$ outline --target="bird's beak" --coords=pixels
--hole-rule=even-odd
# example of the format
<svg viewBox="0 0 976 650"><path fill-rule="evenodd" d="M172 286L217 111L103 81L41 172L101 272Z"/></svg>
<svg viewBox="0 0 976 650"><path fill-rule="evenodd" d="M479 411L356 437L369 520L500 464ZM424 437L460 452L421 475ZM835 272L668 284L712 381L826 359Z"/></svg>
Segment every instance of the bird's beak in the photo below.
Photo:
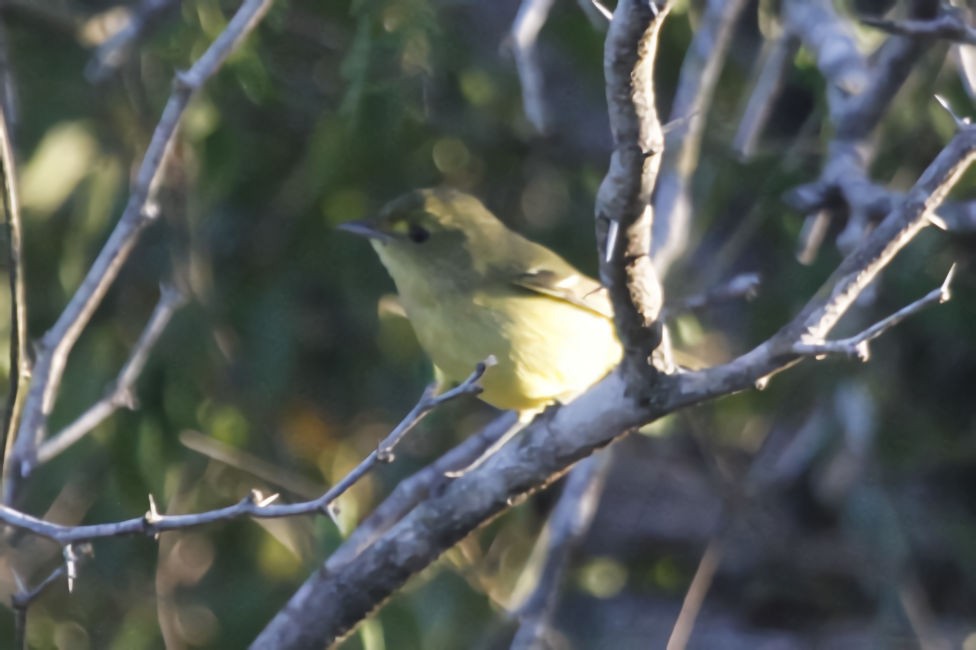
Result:
<svg viewBox="0 0 976 650"><path fill-rule="evenodd" d="M373 240L378 240L384 242L389 241L393 237L388 233L379 229L372 223L367 221L348 221L338 225L336 229Z"/></svg>

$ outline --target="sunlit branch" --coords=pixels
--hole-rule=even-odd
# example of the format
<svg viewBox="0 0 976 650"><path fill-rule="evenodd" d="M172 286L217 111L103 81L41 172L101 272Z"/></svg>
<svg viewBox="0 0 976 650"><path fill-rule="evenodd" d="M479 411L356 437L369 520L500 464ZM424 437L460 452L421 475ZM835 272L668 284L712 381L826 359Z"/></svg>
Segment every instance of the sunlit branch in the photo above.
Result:
<svg viewBox="0 0 976 650"><path fill-rule="evenodd" d="M937 38L964 44L976 45L976 28L967 24L964 15L959 9L943 6L938 16L929 20L889 20L872 17L863 17L859 20L864 24L889 33L920 38Z"/></svg>

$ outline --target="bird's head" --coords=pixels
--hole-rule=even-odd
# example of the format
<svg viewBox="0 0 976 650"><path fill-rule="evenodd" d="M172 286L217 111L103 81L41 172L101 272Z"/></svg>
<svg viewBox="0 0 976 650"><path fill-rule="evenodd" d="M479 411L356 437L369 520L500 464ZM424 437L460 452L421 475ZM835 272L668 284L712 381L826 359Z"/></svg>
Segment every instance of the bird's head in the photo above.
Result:
<svg viewBox="0 0 976 650"><path fill-rule="evenodd" d="M491 254L493 242L498 241L508 230L476 197L452 189L438 188L416 190L402 196L385 205L376 216L365 220L347 222L339 225L339 229L368 238L386 266L395 276L397 267L407 264L414 268L426 268L435 272L462 272L479 266L480 258Z"/></svg>

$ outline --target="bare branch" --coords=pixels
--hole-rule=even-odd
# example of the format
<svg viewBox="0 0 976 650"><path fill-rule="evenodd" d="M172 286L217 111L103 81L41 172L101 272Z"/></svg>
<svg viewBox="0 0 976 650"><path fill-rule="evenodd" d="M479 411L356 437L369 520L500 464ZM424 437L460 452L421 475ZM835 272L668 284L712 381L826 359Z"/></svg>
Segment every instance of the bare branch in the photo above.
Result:
<svg viewBox="0 0 976 650"><path fill-rule="evenodd" d="M828 95L828 101L831 107L831 117L836 127L836 137L833 143L848 147L867 136L891 105L891 100L909 75L920 57L931 45L931 41L901 37L891 37L872 56L872 64L868 83L859 95L843 98ZM936 0L913 0L909 3L911 15L922 18L934 16L939 4Z"/></svg>
<svg viewBox="0 0 976 650"><path fill-rule="evenodd" d="M667 650L685 650L696 620L719 567L722 554L722 542L718 537L714 537L709 543L705 550L683 600L681 609L673 627L667 645Z"/></svg>
<svg viewBox="0 0 976 650"><path fill-rule="evenodd" d="M683 61L679 83L668 120L679 123L677 127L668 131L660 176L654 190L653 252L654 268L663 276L677 257L683 253L687 245L693 209L689 187L692 175L697 167L705 121L726 55L736 21L745 5L745 0L710 0Z"/></svg>
<svg viewBox="0 0 976 650"><path fill-rule="evenodd" d="M330 514L331 504L344 493L380 461L381 450L385 450L386 457L391 460L394 447L411 428L433 409L449 401L465 395L477 394L481 390L477 383L487 367L480 363L474 373L461 385L436 397L426 391L418 403L380 446L339 482L318 498L293 504L271 505L278 495L266 496L254 491L235 505L196 514L178 515L164 515L159 513L151 496L149 510L143 517L112 523L77 526L67 526L51 523L24 513L5 505L0 505L0 520L11 526L65 545L107 537L134 535L156 536L164 532L189 528L243 517L264 518L277 518L308 514Z"/></svg>
<svg viewBox="0 0 976 650"><path fill-rule="evenodd" d="M545 101L543 78L536 50L537 37L546 21L554 0L522 0L510 33L513 51L521 84L524 110L528 120L541 135L550 131L550 120Z"/></svg>
<svg viewBox="0 0 976 650"><path fill-rule="evenodd" d="M792 349L797 355L819 357L829 354L839 354L865 361L870 357L869 343L910 316L934 304L942 304L950 299L950 284L955 272L956 266L952 265L942 285L920 298L852 337L828 341L797 341Z"/></svg>
<svg viewBox="0 0 976 650"><path fill-rule="evenodd" d="M618 332L625 349L625 365L635 376L635 387L648 383L644 377L652 370L651 355L662 341L661 325L658 319L663 300L661 286L651 260L652 194L664 145L662 129L655 106L653 71L658 34L668 8L658 8L655 3L629 0L618 3L607 35L604 58L608 108L614 145L609 169L598 191L596 209L598 249L602 251L600 274L610 293Z"/></svg>
<svg viewBox="0 0 976 650"><path fill-rule="evenodd" d="M55 324L40 341L33 377L12 453L4 467L3 501L8 504L14 502L20 482L30 474L37 462L37 445L44 438L46 424L59 388L69 353L131 252L141 232L159 214L155 194L172 151L175 135L186 106L205 81L215 74L229 55L255 27L270 7L273 0L245 0L226 28L187 72L176 73L174 86L141 165L127 205L115 228L79 287Z"/></svg>
<svg viewBox="0 0 976 650"><path fill-rule="evenodd" d="M0 114L0 160L3 176L3 202L8 239L9 275L11 298L10 383L0 442L0 467L2 467L15 437L14 431L18 422L31 374L28 340L26 290L25 285L22 232L16 154L11 131L12 125L13 87L5 25L0 23Z"/></svg>
<svg viewBox="0 0 976 650"><path fill-rule="evenodd" d="M797 342L808 340L823 340L860 294L886 265L929 223L930 216L976 157L976 127L968 125L961 129L924 172L899 206L841 264L794 320L770 339L751 351L727 364L704 370L685 373L675 377L679 401L686 400L690 403L744 389L764 381L772 374L788 367L798 360L794 347Z"/></svg>
<svg viewBox="0 0 976 650"><path fill-rule="evenodd" d="M288 470L240 449L221 442L215 438L193 430L184 430L179 433L179 441L190 449L217 462L228 466L303 499L314 499L327 489L315 481L304 478L301 474Z"/></svg>
<svg viewBox="0 0 976 650"><path fill-rule="evenodd" d="M517 611L520 625L510 648L527 650L542 647L541 641L546 637L564 573L571 555L589 529L596 510L611 460L611 455L607 449L602 453L595 454L582 461L571 471L558 501L540 538L540 543L546 544L542 553L543 565L534 588Z"/></svg>
<svg viewBox="0 0 976 650"><path fill-rule="evenodd" d="M434 395L435 386L429 386L424 392L420 400L386 438L379 444L377 448L338 484L333 489L341 488L340 494L349 488L378 463L388 463L393 461L395 448L408 432L433 409L451 400L464 395L476 395L482 392L482 387L477 383L487 368L496 363L493 357L489 357L486 361L479 363L474 372L462 383L456 387L437 396Z"/></svg>
<svg viewBox="0 0 976 650"><path fill-rule="evenodd" d="M478 526L519 503L528 493L542 488L558 478L573 463L637 424L647 413L637 408L633 400L623 398L625 384L617 371L568 404L539 416L510 444L505 446L479 467L434 491L394 525L354 553L355 561L327 565L327 570L314 572L252 644L251 648L297 648L326 646L348 633L387 596Z"/></svg>
<svg viewBox="0 0 976 650"><path fill-rule="evenodd" d="M788 30L799 37L805 46L811 50L816 57L818 69L834 87L849 95L857 95L867 86L869 78L868 66L857 47L853 33L848 24L838 16L832 2L828 0L788 0L784 5L784 17Z"/></svg>
<svg viewBox="0 0 976 650"><path fill-rule="evenodd" d="M326 568L332 570L351 560L395 524L414 507L451 481L447 475L450 469L466 466L483 455L485 450L508 431L516 422L516 412L508 412L495 420L475 435L471 435L463 442L439 458L432 464L403 481L399 482L393 492L371 513L356 528L326 562Z"/></svg>
<svg viewBox="0 0 976 650"><path fill-rule="evenodd" d="M133 395L135 384L142 372L152 349L167 326L172 316L184 303L186 299L182 292L173 285L162 285L160 292L160 298L145 327L116 379L102 398L66 427L41 444L37 451L37 464L44 464L80 440L120 408L135 409L136 401Z"/></svg>
<svg viewBox="0 0 976 650"><path fill-rule="evenodd" d="M892 34L896 34L918 38L936 38L964 44L976 45L976 29L966 23L964 14L957 8L943 6L938 16L928 20L889 20L872 17L863 17L859 20L864 24Z"/></svg>
<svg viewBox="0 0 976 650"><path fill-rule="evenodd" d="M30 605L52 585L63 578L67 578L69 593L72 588L72 579L76 575L78 563L82 560L92 557L93 553L90 544L81 544L76 547L70 544L63 549L64 563L60 564L39 583L32 588L28 589L21 584L21 579L15 574L15 579L19 587L18 591L11 597L11 605L15 613L15 638L14 647L27 649L27 616Z"/></svg>
<svg viewBox="0 0 976 650"><path fill-rule="evenodd" d="M759 136L769 117L774 103L782 88L784 78L799 45L798 39L790 33L783 33L770 44L765 42L756 80L745 107L732 145L733 150L742 158L747 159L753 155Z"/></svg>
<svg viewBox="0 0 976 650"><path fill-rule="evenodd" d="M719 285L701 293L677 299L668 303L662 313L662 318L666 320L673 318L682 312L702 309L711 306L722 303L741 299L750 300L756 296L761 281L759 275L755 273L742 273Z"/></svg>
<svg viewBox="0 0 976 650"><path fill-rule="evenodd" d="M930 41L897 36L888 39L872 57L867 81L857 94L828 93L827 98L835 133L829 144L825 163L818 181L795 189L789 193L786 200L794 205L829 202L848 206L849 220L839 242L844 253L860 242L869 226L868 214L887 214L891 206L887 203L887 193L876 188L868 178L868 170L873 154L869 136L891 104L891 100L915 66L919 58L930 45ZM911 4L912 15L921 18L935 15L938 3L933 0L914 0ZM805 24L804 13L800 11L787 23L792 31L802 36L812 27ZM801 243L804 259L810 261L817 252L812 239ZM830 79L831 72L820 62L820 71Z"/></svg>

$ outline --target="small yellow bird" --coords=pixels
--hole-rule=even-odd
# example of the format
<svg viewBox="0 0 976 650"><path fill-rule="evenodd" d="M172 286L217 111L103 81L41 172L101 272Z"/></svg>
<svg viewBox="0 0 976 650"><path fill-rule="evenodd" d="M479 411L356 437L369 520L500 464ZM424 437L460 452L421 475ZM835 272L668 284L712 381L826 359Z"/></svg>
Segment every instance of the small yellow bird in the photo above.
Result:
<svg viewBox="0 0 976 650"><path fill-rule="evenodd" d="M441 386L462 382L479 363L491 355L498 361L483 375L481 400L500 409L516 409L522 425L551 403L568 401L607 374L619 361L623 351L616 336L611 306L605 289L549 249L512 232L474 197L452 189L424 189L411 192L387 204L375 219L343 223L339 228L368 238L395 283L401 302L421 345L432 360ZM507 434L493 450L510 438Z"/></svg>

